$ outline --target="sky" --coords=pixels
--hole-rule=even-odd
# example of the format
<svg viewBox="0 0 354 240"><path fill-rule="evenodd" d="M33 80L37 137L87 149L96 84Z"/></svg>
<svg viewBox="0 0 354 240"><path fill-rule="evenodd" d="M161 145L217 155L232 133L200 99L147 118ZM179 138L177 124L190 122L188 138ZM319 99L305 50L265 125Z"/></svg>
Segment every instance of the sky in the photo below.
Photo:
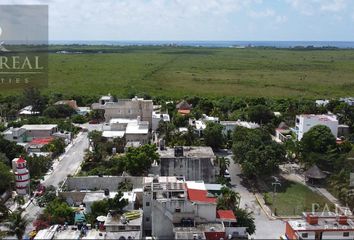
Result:
<svg viewBox="0 0 354 240"><path fill-rule="evenodd" d="M163 40L198 40L211 41L215 40L236 41L354 41L354 0L1 0L1 4L49 4L49 40L146 40L150 41Z"/></svg>

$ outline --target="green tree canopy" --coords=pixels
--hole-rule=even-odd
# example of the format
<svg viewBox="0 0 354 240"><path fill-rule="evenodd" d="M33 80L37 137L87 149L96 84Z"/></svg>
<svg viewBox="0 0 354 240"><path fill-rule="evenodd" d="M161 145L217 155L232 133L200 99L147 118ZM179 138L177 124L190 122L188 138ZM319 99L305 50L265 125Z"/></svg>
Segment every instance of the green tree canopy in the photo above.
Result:
<svg viewBox="0 0 354 240"><path fill-rule="evenodd" d="M10 168L2 162L0 162L0 180L1 178L0 185L0 192L2 192L8 189L11 185L14 179L14 175L10 172Z"/></svg>
<svg viewBox="0 0 354 240"><path fill-rule="evenodd" d="M249 107L248 112L248 120L254 122L261 124L265 124L268 123L274 118L274 114L267 106L263 105L257 105Z"/></svg>
<svg viewBox="0 0 354 240"><path fill-rule="evenodd" d="M233 136L233 145L232 150L234 154L234 160L241 164L242 170L245 175L250 177L255 176L262 176L269 175L275 173L278 169L279 165L287 159L285 158L286 152L284 146L277 143L272 140L268 132L263 129L250 129L239 127L234 130Z"/></svg>
<svg viewBox="0 0 354 240"><path fill-rule="evenodd" d="M224 137L222 131L223 131L223 127L221 124L212 122L208 122L206 127L204 131L203 130L204 141L206 145L211 147L214 149L219 149L222 145L224 141Z"/></svg>

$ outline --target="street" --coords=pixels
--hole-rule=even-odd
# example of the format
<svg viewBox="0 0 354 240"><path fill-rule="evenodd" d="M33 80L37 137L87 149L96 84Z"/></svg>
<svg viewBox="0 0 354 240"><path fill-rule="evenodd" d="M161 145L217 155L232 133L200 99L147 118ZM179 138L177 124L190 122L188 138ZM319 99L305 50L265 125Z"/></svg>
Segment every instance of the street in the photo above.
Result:
<svg viewBox="0 0 354 240"><path fill-rule="evenodd" d="M279 237L285 233L285 223L280 220L270 220L260 207L255 198L254 194L247 189L242 183L242 179L240 178L241 170L239 164L235 164L233 161L232 156L230 153L223 157L230 159L230 163L229 170L231 178L231 183L233 187L233 190L239 193L241 197L241 201L240 206L243 208L247 208L254 212L255 221L256 227L256 233L251 236L254 239L279 239Z"/></svg>
<svg viewBox="0 0 354 240"><path fill-rule="evenodd" d="M53 171L48 175L46 175L42 183L43 185L48 186L52 185L58 188L59 184L70 174L74 174L82 163L84 156L84 152L88 147L88 141L87 132L81 132L76 139L73 140L73 143L67 146L67 150L64 154L59 157L59 161L56 161L53 165ZM24 216L31 222L32 222L36 219L43 209L42 209L37 205L33 203L29 203L27 207L24 212ZM33 228L32 223L27 226L26 232L30 232Z"/></svg>

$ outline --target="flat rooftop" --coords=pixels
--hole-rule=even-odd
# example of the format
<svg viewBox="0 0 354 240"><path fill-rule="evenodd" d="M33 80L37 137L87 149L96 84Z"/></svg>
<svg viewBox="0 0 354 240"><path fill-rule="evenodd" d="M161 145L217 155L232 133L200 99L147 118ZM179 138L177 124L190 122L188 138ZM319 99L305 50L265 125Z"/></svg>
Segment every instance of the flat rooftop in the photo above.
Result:
<svg viewBox="0 0 354 240"><path fill-rule="evenodd" d="M118 214L116 216L112 216L109 212L107 215L107 218L104 224L106 226L137 226L141 227L142 226L143 212L142 210L133 210L135 211L139 211L140 213L140 217L135 219L130 220L127 222L123 222L124 218L122 215Z"/></svg>
<svg viewBox="0 0 354 240"><path fill-rule="evenodd" d="M304 114L296 116L298 117L308 119L309 119L325 122L325 121L329 121L338 122L337 117L335 115L321 114Z"/></svg>
<svg viewBox="0 0 354 240"><path fill-rule="evenodd" d="M142 121L140 122L133 123L128 123L126 129L126 134L148 134L149 128L149 123L146 121Z"/></svg>
<svg viewBox="0 0 354 240"><path fill-rule="evenodd" d="M27 125L23 125L21 128L28 130L53 130L51 129L56 128L59 126L56 124L25 124Z"/></svg>
<svg viewBox="0 0 354 240"><path fill-rule="evenodd" d="M125 133L125 131L103 131L102 133L102 137L111 138L120 138L124 137Z"/></svg>
<svg viewBox="0 0 354 240"><path fill-rule="evenodd" d="M337 218L321 218L321 216L318 220L318 224L309 224L306 220L306 219L288 221L289 225L296 231L320 231L318 230L325 231L331 231L341 229L350 231L354 231L354 222L350 219L347 220L347 224L340 224Z"/></svg>
<svg viewBox="0 0 354 240"><path fill-rule="evenodd" d="M215 158L215 155L211 147L195 146L191 147L183 147L183 157L190 158ZM158 150L158 152L160 156L160 158L176 158L175 155L174 148L169 148L169 147L164 150Z"/></svg>
<svg viewBox="0 0 354 240"><path fill-rule="evenodd" d="M237 120L239 121L220 121L220 124L224 126L238 126L247 128L252 129L258 128L260 127L259 124L252 122L243 121Z"/></svg>

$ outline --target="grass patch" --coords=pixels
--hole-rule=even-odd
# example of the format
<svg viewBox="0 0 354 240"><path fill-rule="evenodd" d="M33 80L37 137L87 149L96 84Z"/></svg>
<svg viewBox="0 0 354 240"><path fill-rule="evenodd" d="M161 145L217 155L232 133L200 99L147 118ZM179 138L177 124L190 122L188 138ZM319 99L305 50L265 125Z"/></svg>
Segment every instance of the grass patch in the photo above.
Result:
<svg viewBox="0 0 354 240"><path fill-rule="evenodd" d="M330 209L334 208L333 204L320 194L314 192L307 187L299 183L289 181L281 179L282 186L277 188L277 191L275 199L275 206L272 201L272 196L273 192L269 189L266 194L268 196L266 201L272 209L276 208L276 214L280 216L286 216L299 215L303 212L312 211L312 205L319 206L318 211L323 211L325 206L329 207Z"/></svg>

